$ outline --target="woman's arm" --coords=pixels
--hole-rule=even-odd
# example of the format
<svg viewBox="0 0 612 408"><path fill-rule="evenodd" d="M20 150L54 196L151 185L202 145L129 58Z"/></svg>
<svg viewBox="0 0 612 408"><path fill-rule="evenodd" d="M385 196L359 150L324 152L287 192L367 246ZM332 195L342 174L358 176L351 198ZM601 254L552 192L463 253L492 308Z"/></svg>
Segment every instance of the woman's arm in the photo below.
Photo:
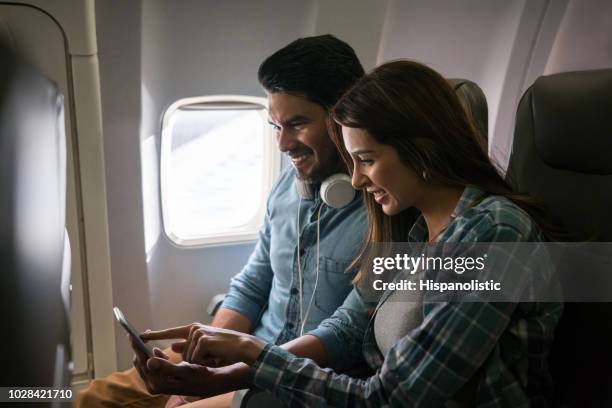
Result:
<svg viewBox="0 0 612 408"><path fill-rule="evenodd" d="M438 406L456 392L482 363L495 345L513 309L512 305L498 305L482 303L470 303L452 304L436 304L420 327L398 341L389 352L382 367L374 376L363 380L336 373L329 369L321 369L313 360L298 358L279 347L264 343L256 337L242 333L210 327L200 327L197 350L205 350L204 358L220 359L227 363L243 362L252 366L247 381L274 394L292 406L368 406L399 405ZM155 378L160 375L162 388L156 388L156 392L171 392L188 395L208 395L215 376L215 370L188 363L174 365L159 356L141 364ZM162 335L187 336L187 326L163 331ZM172 382L162 381L166 377L181 380ZM150 337L158 337L158 331ZM171 385L176 388L163 388Z"/></svg>
<svg viewBox="0 0 612 408"><path fill-rule="evenodd" d="M267 390L292 406L369 406L376 407L385 405L398 406L439 406L454 395L484 362L505 329L514 308L512 304L466 303L454 304L441 302L432 308L421 326L399 340L390 350L383 365L374 376L363 380L335 373L328 369L322 369L310 360L297 358L276 346L266 345L253 365L250 381L256 386Z"/></svg>
<svg viewBox="0 0 612 408"><path fill-rule="evenodd" d="M463 303L424 303L424 319L421 325L397 341L387 354L383 364L375 375L365 380L354 379L317 366L310 360L296 358L274 346L266 346L254 364L250 380L253 384L270 392L292 406L429 406L438 407L455 395L486 362L487 369L482 374L484 378L479 385L479 401L494 406L501 403L508 406L529 405L528 387L538 387L537 379L528 378L526 364L546 365L547 347L562 309L561 304L549 304L539 312L513 326L506 342L495 351L508 327L518 304L510 302L491 303L476 299L464 299ZM500 276L516 276L508 284L523 288L523 280L517 276L525 273L522 261L513 251L501 251L495 258L497 262L485 272ZM485 242L520 242L520 237L510 228L496 227L481 234ZM374 346L364 352L377 352ZM522 368L515 366L520 362Z"/></svg>

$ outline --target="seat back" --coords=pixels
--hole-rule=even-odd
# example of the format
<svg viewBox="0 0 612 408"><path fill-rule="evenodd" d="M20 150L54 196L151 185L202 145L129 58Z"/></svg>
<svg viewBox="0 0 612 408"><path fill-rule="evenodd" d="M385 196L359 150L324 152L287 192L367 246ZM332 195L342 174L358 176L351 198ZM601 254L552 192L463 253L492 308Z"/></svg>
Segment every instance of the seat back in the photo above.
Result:
<svg viewBox="0 0 612 408"><path fill-rule="evenodd" d="M516 190L527 193L545 206L550 215L569 235L570 240L581 241L585 240L608 242L612 241L612 69L565 73L541 77L525 92L518 107L513 146L506 178ZM555 333L556 337L551 356L551 369L555 382L555 406L603 407L612 405L612 303L566 303L564 314ZM581 270L577 264L573 272L580 279L585 280L589 271ZM565 290L571 284L564 280Z"/></svg>
<svg viewBox="0 0 612 408"><path fill-rule="evenodd" d="M67 310L69 291L69 245L65 238L66 154L63 108L63 97L54 84L17 56L12 50L0 44L0 190L0 263L2 270L0 277L0 303L3 313L2 333L3 363L0 386L60 386L69 384L70 347Z"/></svg>
<svg viewBox="0 0 612 408"><path fill-rule="evenodd" d="M472 120L480 135L484 138L485 145L488 141L488 107L486 97L481 88L474 82L464 79L448 79L448 81L455 91L463 107L468 115Z"/></svg>

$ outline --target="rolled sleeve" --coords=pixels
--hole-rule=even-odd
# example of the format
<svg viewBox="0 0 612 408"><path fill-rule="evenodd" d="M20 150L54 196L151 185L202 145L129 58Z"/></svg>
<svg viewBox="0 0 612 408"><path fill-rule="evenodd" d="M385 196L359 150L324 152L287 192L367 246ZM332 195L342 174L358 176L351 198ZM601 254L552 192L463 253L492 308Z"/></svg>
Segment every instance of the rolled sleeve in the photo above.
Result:
<svg viewBox="0 0 612 408"><path fill-rule="evenodd" d="M231 280L230 287L221 307L233 310L242 314L250 320L253 325L256 324L264 308L267 304L274 274L271 266L269 249L270 245L270 228L269 217L267 214L264 224L260 230L257 244L246 265L241 272L234 276Z"/></svg>
<svg viewBox="0 0 612 408"><path fill-rule="evenodd" d="M221 306L223 308L232 310L237 312L245 316L253 325L257 322L262 310L262 305L256 302L246 298L240 296L235 292L233 293L228 293L225 298Z"/></svg>
<svg viewBox="0 0 612 408"><path fill-rule="evenodd" d="M364 336L370 317L368 311L369 305L362 298L357 290L353 289L349 294L342 305L336 311L332 316L322 321L317 328L306 333L317 337L323 344L327 354L329 367L339 370L346 370L354 367L361 357L361 352Z"/></svg>

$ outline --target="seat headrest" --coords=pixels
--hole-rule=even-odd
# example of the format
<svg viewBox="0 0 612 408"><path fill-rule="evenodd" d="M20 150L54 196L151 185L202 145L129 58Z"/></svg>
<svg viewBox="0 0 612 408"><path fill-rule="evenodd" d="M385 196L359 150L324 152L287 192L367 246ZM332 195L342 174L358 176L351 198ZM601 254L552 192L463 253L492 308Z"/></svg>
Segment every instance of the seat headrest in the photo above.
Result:
<svg viewBox="0 0 612 408"><path fill-rule="evenodd" d="M610 179L612 172L612 80L612 70L601 70L564 73L538 78L522 97L517 110L513 145L506 177L509 183L518 191L526 193L548 207L548 211L571 236L572 240L612 241L612 213L609 209L612 198L612 186Z"/></svg>
<svg viewBox="0 0 612 408"><path fill-rule="evenodd" d="M590 174L605 175L612 175L612 69L562 73L538 78L525 94L521 103L529 103L531 108L521 111L532 116L536 152L543 162L554 168Z"/></svg>
<svg viewBox="0 0 612 408"><path fill-rule="evenodd" d="M5 21L0 18L0 46L5 48L8 50L14 51L16 47L15 46L15 41L14 36L9 26L6 21Z"/></svg>
<svg viewBox="0 0 612 408"><path fill-rule="evenodd" d="M448 81L457 94L463 107L471 118L486 143L488 139L488 109L486 97L481 88L474 82L464 79L448 79Z"/></svg>

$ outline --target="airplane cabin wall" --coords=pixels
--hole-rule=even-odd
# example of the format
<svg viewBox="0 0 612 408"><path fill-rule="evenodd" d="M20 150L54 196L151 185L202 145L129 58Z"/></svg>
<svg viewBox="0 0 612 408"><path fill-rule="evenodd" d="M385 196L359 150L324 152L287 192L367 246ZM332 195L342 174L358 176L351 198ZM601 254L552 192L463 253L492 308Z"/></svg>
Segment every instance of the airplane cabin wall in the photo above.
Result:
<svg viewBox="0 0 612 408"><path fill-rule="evenodd" d="M487 96L489 120L489 153L505 171L510 151L514 121L514 111L522 94L525 75L535 55L534 50L546 57L551 44L537 47L543 40L542 32L556 32L560 19L549 16L563 15L566 0L517 0L513 1L495 0L470 0L458 2L451 0L436 0L432 2L414 1L393 1L388 8L383 37L377 63L399 58L410 58L426 64L437 70L445 77L469 79L478 84ZM531 69L542 75L542 68Z"/></svg>
<svg viewBox="0 0 612 408"><path fill-rule="evenodd" d="M180 2L159 0L134 1L107 0L96 2L101 81L114 301L140 329L165 327L195 321L207 321L206 306L214 294L226 291L230 278L242 268L254 244L229 245L199 248L181 248L170 242L163 232L159 202L158 156L161 118L166 107L178 99L192 96L222 94L264 95L256 77L257 68L264 58L282 46L299 37L328 33L334 34L353 45L367 70L389 59L410 58L429 64L447 77L461 77L475 81L483 88L489 103L490 153L505 167L511 146L515 110L522 92L539 75L561 70L609 67L612 58L610 49L612 6L601 7L605 1L547 0L468 0L464 1L438 0L429 2L386 0L232 1L228 2L185 0ZM116 338L119 367L129 367L131 354L123 335L119 333Z"/></svg>
<svg viewBox="0 0 612 408"><path fill-rule="evenodd" d="M96 24L98 32L98 50L100 65L101 98L107 187L107 197L113 295L113 305L120 307L136 327L143 330L152 326L147 275L144 250L144 233L142 184L139 135L142 110L140 96L141 82L141 1L120 2L116 1L96 1ZM115 330L116 356L107 356L118 360L118 369L126 369L132 360L124 330Z"/></svg>
<svg viewBox="0 0 612 408"><path fill-rule="evenodd" d="M569 71L610 68L612 64L612 2L595 0L570 0L564 16L544 71L545 75Z"/></svg>

